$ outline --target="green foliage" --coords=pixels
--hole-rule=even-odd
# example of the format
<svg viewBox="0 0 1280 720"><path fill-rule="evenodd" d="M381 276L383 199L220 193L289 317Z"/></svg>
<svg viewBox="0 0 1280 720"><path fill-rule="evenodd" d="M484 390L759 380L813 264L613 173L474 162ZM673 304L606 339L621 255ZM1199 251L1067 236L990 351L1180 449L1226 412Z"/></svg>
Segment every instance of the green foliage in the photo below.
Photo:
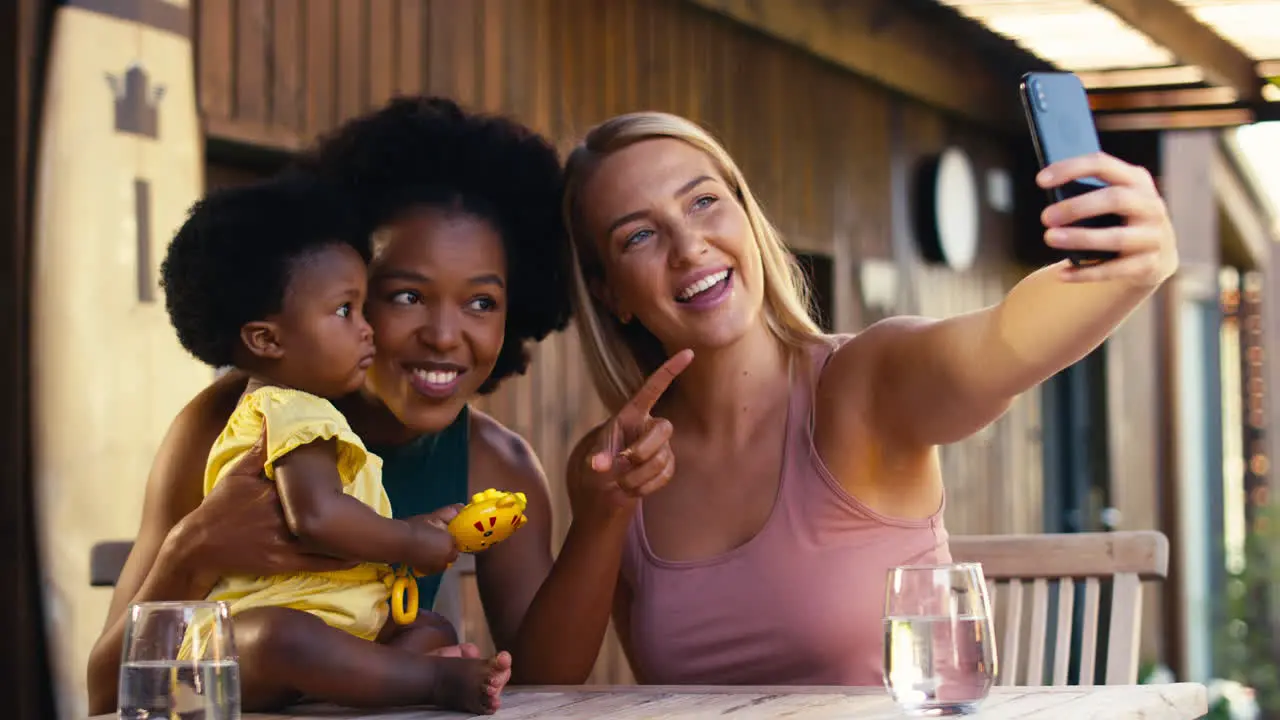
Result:
<svg viewBox="0 0 1280 720"><path fill-rule="evenodd" d="M1280 514L1274 504L1259 509L1256 521L1245 537L1244 566L1237 572L1230 572L1225 589L1225 612L1224 627L1219 628L1216 645L1216 663L1221 677L1252 688L1263 717L1280 719L1280 660L1278 656L1272 609L1280 598L1280 547L1277 543L1276 529L1280 529ZM1216 708L1212 707L1209 717L1215 717Z"/></svg>

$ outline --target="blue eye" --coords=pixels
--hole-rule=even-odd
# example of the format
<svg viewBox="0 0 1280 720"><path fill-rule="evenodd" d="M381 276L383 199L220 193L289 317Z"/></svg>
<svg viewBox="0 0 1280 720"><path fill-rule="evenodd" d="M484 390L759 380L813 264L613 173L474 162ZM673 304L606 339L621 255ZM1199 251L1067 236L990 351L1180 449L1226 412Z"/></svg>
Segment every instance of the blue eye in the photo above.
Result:
<svg viewBox="0 0 1280 720"><path fill-rule="evenodd" d="M652 230L644 229L646 230L640 230L628 236L624 242L624 246L628 246L646 239L653 234Z"/></svg>
<svg viewBox="0 0 1280 720"><path fill-rule="evenodd" d="M716 196L709 195L705 195L698 198L694 201L694 207L698 209L704 209L714 204L717 200Z"/></svg>

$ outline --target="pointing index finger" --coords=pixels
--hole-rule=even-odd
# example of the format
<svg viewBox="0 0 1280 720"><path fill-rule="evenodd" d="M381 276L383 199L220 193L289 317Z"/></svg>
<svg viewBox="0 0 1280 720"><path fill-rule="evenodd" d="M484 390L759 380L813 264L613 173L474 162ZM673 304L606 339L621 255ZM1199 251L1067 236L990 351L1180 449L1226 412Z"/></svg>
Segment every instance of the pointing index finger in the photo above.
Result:
<svg viewBox="0 0 1280 720"><path fill-rule="evenodd" d="M631 399L618 414L619 419L634 421L647 416L678 375L686 369L693 359L693 350L685 349L672 356L650 376Z"/></svg>

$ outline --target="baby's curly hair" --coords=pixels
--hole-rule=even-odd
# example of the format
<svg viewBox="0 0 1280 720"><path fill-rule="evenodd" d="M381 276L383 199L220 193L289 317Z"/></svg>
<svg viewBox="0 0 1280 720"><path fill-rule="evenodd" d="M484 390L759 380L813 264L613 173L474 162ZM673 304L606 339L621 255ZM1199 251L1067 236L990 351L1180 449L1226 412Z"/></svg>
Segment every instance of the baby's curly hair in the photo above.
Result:
<svg viewBox="0 0 1280 720"><path fill-rule="evenodd" d="M216 190L197 202L170 244L160 268L160 285L164 289L166 308L181 345L199 360L214 367L233 365L242 325L280 311L294 261L333 244L349 244L368 262L371 250L366 236L359 233L355 215L334 188L304 174L288 172L267 180Z"/></svg>
<svg viewBox="0 0 1280 720"><path fill-rule="evenodd" d="M491 374L478 392L492 393L504 378L526 372L532 345L568 325L571 313L568 241L560 210L563 168L554 145L525 126L507 117L468 112L444 97L397 97L378 111L353 120L321 139L297 166L342 184L349 201L354 201L363 233L367 235L419 206L459 209L493 224L503 240L508 267L508 300L504 343Z"/></svg>

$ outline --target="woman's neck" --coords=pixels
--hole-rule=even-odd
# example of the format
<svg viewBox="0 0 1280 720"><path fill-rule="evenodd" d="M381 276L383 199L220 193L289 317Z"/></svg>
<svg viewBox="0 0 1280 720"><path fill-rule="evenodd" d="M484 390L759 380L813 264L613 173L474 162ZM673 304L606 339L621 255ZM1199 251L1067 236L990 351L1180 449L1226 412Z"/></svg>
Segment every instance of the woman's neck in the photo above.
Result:
<svg viewBox="0 0 1280 720"><path fill-rule="evenodd" d="M367 444L388 447L404 445L423 435L407 428L386 406L375 394L363 388L358 391L335 401L335 406L344 414L355 433Z"/></svg>
<svg viewBox="0 0 1280 720"><path fill-rule="evenodd" d="M761 416L776 410L781 396L789 396L789 351L762 322L746 335L730 345L714 349L695 349L695 359L676 381L670 400L662 404L661 412L678 425L684 425L701 436L728 438L731 442L749 439Z"/></svg>

